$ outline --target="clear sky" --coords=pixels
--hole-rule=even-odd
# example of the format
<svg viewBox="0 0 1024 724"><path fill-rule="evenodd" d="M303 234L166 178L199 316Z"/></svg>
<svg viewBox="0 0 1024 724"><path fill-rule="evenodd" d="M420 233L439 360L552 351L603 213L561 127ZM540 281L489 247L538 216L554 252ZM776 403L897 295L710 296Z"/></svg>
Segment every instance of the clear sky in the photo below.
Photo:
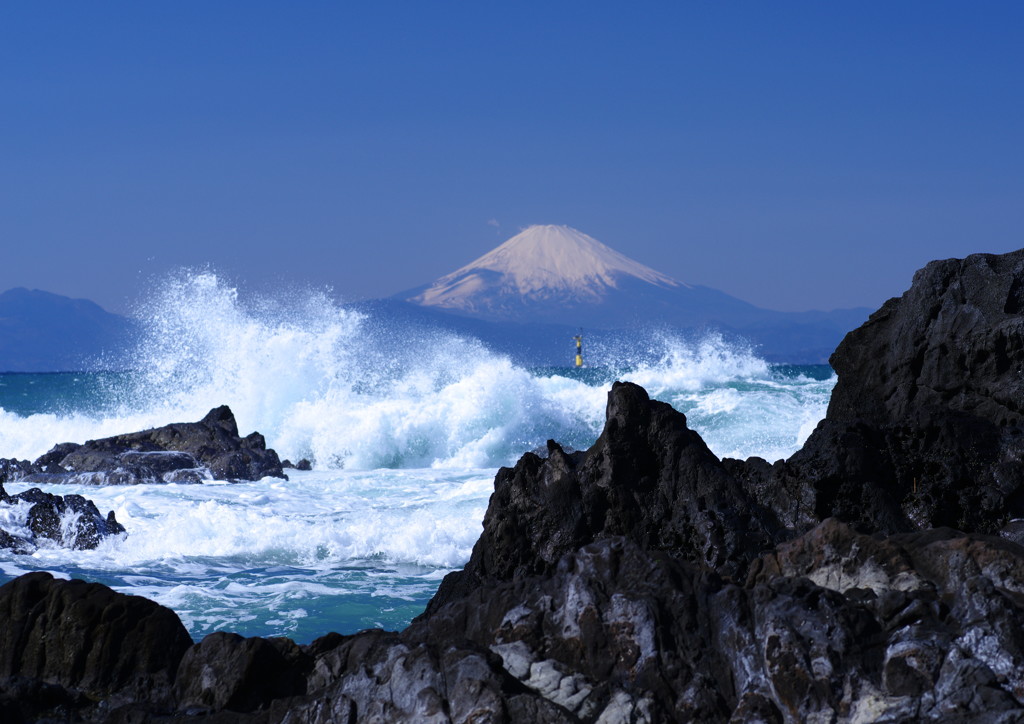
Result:
<svg viewBox="0 0 1024 724"><path fill-rule="evenodd" d="M386 296L451 272L532 223L567 224L672 277L714 287L768 308L790 310L876 305L907 288L913 271L928 260L1024 247L1024 2L360 2L43 2L14 0L0 4L0 290L20 285L93 300L122 313L168 268L210 266L250 290L329 285L344 299Z"/></svg>

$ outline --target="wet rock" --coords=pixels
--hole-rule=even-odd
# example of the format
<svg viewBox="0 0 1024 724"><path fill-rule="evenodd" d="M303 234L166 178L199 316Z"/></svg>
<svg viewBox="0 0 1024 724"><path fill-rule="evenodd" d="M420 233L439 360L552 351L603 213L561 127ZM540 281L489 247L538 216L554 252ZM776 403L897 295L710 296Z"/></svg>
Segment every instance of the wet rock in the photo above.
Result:
<svg viewBox="0 0 1024 724"><path fill-rule="evenodd" d="M20 676L0 677L0 720L8 724L32 724L50 721L58 722L75 721L79 712L89 707L91 703L87 696L78 691L70 691L59 685L44 682L39 679Z"/></svg>
<svg viewBox="0 0 1024 724"><path fill-rule="evenodd" d="M116 520L113 510L103 517L93 502L79 495L62 496L46 493L38 488L33 488L15 495L9 495L0 483L0 504L11 508L26 507L22 524L7 530L0 529L0 548L8 548L20 553L31 553L45 540L63 547L78 549L95 549L104 538L125 534L125 528Z"/></svg>
<svg viewBox="0 0 1024 724"><path fill-rule="evenodd" d="M40 471L32 463L26 460L21 460L0 458L0 483L10 481L16 481L28 475Z"/></svg>
<svg viewBox="0 0 1024 724"><path fill-rule="evenodd" d="M663 402L654 401L636 384L615 382L609 394L604 431L589 451L567 455L555 441L549 441L547 459L528 453L513 467L499 470L481 535L464 570L446 576L427 613L485 583L550 572L561 556L595 540L611 536L628 536L645 548L668 551L689 561L707 564L726 575L742 575L748 562L783 533L774 513L755 502L686 423L686 417Z"/></svg>
<svg viewBox="0 0 1024 724"><path fill-rule="evenodd" d="M666 721L946 721L959 715L969 720L1013 721L1024 714L1019 677L1024 606L1017 592L1023 582L1024 550L999 539L947 531L928 536L871 537L833 518L753 563L746 583L728 582L702 567L661 552L644 551L627 538L606 538L564 557L554 572L486 586L423 617L401 636L438 645L463 636L501 656L504 668L530 690L586 722L629 712L633 720Z"/></svg>
<svg viewBox="0 0 1024 724"><path fill-rule="evenodd" d="M208 636L185 653L178 668L175 689L179 708L187 710L203 710L248 712L266 706L271 700L305 693L305 676L313 661L288 639L244 638L236 634L217 632Z"/></svg>
<svg viewBox="0 0 1024 724"><path fill-rule="evenodd" d="M192 643L184 627L172 611L140 597L119 594L102 585L77 580L67 581L54 579L49 573L25 574L0 588L0 670L0 681L9 681L11 677L21 677L60 686L71 692L81 692L93 700L126 701L144 701L154 705L168 705L171 701L171 686L179 661Z"/></svg>
<svg viewBox="0 0 1024 724"><path fill-rule="evenodd" d="M503 669L500 658L492 652L455 637L436 647L412 637L378 631L369 631L346 638L341 644L318 658L308 682L309 693L306 697L281 701L271 707L271 721L345 721L358 722L379 721L412 723L425 722L447 723L494 722L529 722L568 724L577 720L561 707L527 689Z"/></svg>
<svg viewBox="0 0 1024 724"><path fill-rule="evenodd" d="M234 416L226 405L213 410L197 423L177 423L145 431L88 441L82 445L66 443L57 446L34 462L35 471L21 478L30 482L63 482L110 485L170 482L200 482L205 479L236 480L257 480L267 476L285 478L277 452L267 448L263 436L255 432L243 438L239 436Z"/></svg>
<svg viewBox="0 0 1024 724"><path fill-rule="evenodd" d="M294 463L290 460L286 460L282 461L282 468L287 469L294 469L302 471L308 471L312 470L312 464L307 458L302 458L296 463Z"/></svg>

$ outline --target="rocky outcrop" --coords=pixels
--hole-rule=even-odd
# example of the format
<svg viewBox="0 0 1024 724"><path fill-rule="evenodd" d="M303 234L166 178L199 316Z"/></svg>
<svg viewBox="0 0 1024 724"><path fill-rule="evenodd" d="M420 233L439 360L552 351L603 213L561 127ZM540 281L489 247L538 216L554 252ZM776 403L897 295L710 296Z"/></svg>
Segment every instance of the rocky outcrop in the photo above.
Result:
<svg viewBox="0 0 1024 724"><path fill-rule="evenodd" d="M846 337L829 360L838 375L826 418L792 459L772 467L759 460L729 467L761 503L779 512L785 525L800 529L833 515L868 529L896 532L941 526L990 533L1001 531L1016 518L1024 518L1024 347L1024 254L1023 250L1003 255L977 254L964 259L932 262L915 275L913 286L902 297L890 300L863 325Z"/></svg>
<svg viewBox="0 0 1024 724"><path fill-rule="evenodd" d="M141 597L119 594L102 585L80 581L60 581L42 572L26 574L0 587L0 711L3 721L36 721L42 714L81 709L101 721L116 707L144 701L151 712L173 707L171 687L181 658L192 643L183 625L172 611Z"/></svg>
<svg viewBox="0 0 1024 724"><path fill-rule="evenodd" d="M103 658L88 676L69 662L41 668L31 664L24 623L0 640L0 673L0 707L18 698L46 716L107 720L112 711L126 720L265 722L787 722L1024 722L1024 548L1017 544L1022 489L1020 391L1024 354L1020 324L1024 303L1024 251L1002 257L980 256L928 265L903 298L889 302L839 347L832 361L840 377L827 418L799 453L786 462L717 460L679 414L632 384L615 384L609 394L605 429L590 451L569 453L550 441L545 457L531 453L498 474L481 536L464 571L448 575L425 613L403 632L368 631L349 636L329 635L308 646L216 633L188 649L174 668L166 667L152 698L143 695L116 711L81 681L110 681L115 663ZM58 646L61 632L32 646ZM108 699L130 688L117 684Z"/></svg>
<svg viewBox="0 0 1024 724"><path fill-rule="evenodd" d="M7 509L7 530L0 528L0 548L7 548L23 554L34 552L42 543L77 549L94 549L106 537L124 534L126 530L116 519L113 511L109 511L106 517L102 516L94 503L78 495L61 496L45 493L36 487L15 495L8 495L0 481L0 505Z"/></svg>
<svg viewBox="0 0 1024 724"><path fill-rule="evenodd" d="M564 557L554 575L521 579L481 589L417 621L405 634L441 644L456 632L500 655L505 669L529 689L584 721L883 721L946 720L985 714L993 721L1020 721L1024 692L1021 688L1024 611L1019 595L1024 579L1024 550L1006 541L945 530L884 539L868 537L831 518L808 533L756 559L747 582L729 582L708 569L666 554L645 550L627 538L607 538Z"/></svg>
<svg viewBox="0 0 1024 724"><path fill-rule="evenodd" d="M555 442L549 440L547 459L528 452L514 467L499 470L482 533L464 570L447 576L427 611L431 611L487 582L504 581L552 571L562 557L591 542L613 536L626 536L645 548L670 552L690 561L703 563L727 575L742 575L749 560L783 534L774 514L753 500L713 455L698 434L687 428L685 416L663 402L650 400L645 390L633 384L615 383L608 397L605 428L593 447L584 453L565 454Z"/></svg>
<svg viewBox="0 0 1024 724"><path fill-rule="evenodd" d="M305 678L312 666L312 658L291 640L283 638L244 638L236 634L218 632L208 636L187 651L178 668L175 686L175 694L180 707L188 711L218 711L226 709L239 712L248 712L266 706L273 700L305 693Z"/></svg>
<svg viewBox="0 0 1024 724"><path fill-rule="evenodd" d="M240 438L234 416L226 405L210 411L201 421L194 423L175 423L163 427L91 441L82 444L62 443L34 461L31 472L17 477L28 482L65 482L112 485L163 482L192 483L207 479L230 480L257 480L267 476L286 478L276 451L267 448L264 437L258 431Z"/></svg>

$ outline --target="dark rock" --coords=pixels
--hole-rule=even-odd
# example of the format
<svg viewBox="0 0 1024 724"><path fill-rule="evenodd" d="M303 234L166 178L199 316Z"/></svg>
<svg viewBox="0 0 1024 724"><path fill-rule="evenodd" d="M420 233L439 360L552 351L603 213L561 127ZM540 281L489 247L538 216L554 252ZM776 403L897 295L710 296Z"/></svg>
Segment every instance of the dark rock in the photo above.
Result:
<svg viewBox="0 0 1024 724"><path fill-rule="evenodd" d="M26 724L50 721L58 722L75 721L77 712L88 707L91 703L87 696L78 691L70 691L59 685L44 682L38 679L19 676L10 676L0 679L0 720L8 724Z"/></svg>
<svg viewBox="0 0 1024 724"><path fill-rule="evenodd" d="M832 518L756 561L746 584L731 583L701 567L661 552L645 551L626 538L605 538L563 558L555 572L482 587L418 620L402 636L403 641L426 641L439 648L465 638L502 656L504 668L527 687L587 722L620 710L655 721L949 720L958 716L1008 722L1024 715L1022 648L1024 614L1024 549L1000 539L954 532L874 539Z"/></svg>
<svg viewBox="0 0 1024 724"><path fill-rule="evenodd" d="M64 459L70 453L81 447L79 444L69 442L57 444L46 453L35 460L34 465L39 472L50 473L61 473L66 472L64 468L60 466L60 461Z"/></svg>
<svg viewBox="0 0 1024 724"><path fill-rule="evenodd" d="M205 479L238 480L257 480L266 476L286 478L276 452L267 448L263 436L255 432L241 439L233 414L226 405L212 410L198 423L177 423L145 431L88 441L84 445L60 444L34 462L35 472L21 477L30 482L52 482L58 480L80 484L126 484L172 482L200 482Z"/></svg>
<svg viewBox="0 0 1024 724"><path fill-rule="evenodd" d="M20 480L26 476L39 471L33 464L26 460L21 460L0 458L0 483Z"/></svg>
<svg viewBox="0 0 1024 724"><path fill-rule="evenodd" d="M145 701L155 705L167 705L171 700L171 686L179 661L192 643L185 629L173 612L141 597L119 594L102 585L77 580L67 581L54 579L50 574L39 572L24 575L0 587L0 619L5 623L0 629L0 680L16 677L26 677L81 692L94 699L107 697L112 701Z"/></svg>
<svg viewBox="0 0 1024 724"><path fill-rule="evenodd" d="M977 254L963 259L932 262L915 275L912 287L901 297L890 300L861 327L847 335L830 360L838 375L826 418L787 464L766 470L760 462L736 471L759 501L783 515L784 524L802 529L832 515L869 529L896 532L944 526L993 534L1024 513L1024 309L1024 254L1023 250L1003 255Z"/></svg>
<svg viewBox="0 0 1024 724"><path fill-rule="evenodd" d="M501 468L495 480L495 488L484 521L484 530L464 571L448 574L428 608L428 613L488 581L499 581L548 572L564 554L607 536L627 536L646 548L669 551L689 561L706 563L727 575L742 575L747 563L783 532L773 513L756 503L710 451L698 434L687 428L685 416L664 403L650 400L646 392L636 384L615 382L609 392L606 427L594 445L584 453L565 454L557 443L549 440L546 460L527 452L514 468Z"/></svg>
<svg viewBox="0 0 1024 724"><path fill-rule="evenodd" d="M500 657L489 651L454 637L439 647L395 634L378 631L368 631L345 639L340 645L318 658L308 682L310 693L306 697L280 701L271 707L271 721L364 722L378 721L410 724L460 722L528 722L568 724L578 720L561 707L525 688L503 668Z"/></svg>
<svg viewBox="0 0 1024 724"><path fill-rule="evenodd" d="M215 633L178 659L174 721L241 722L803 722L1017 722L1024 721L1024 549L1019 544L1024 516L1024 376L1024 252L929 264L902 299L892 300L840 346L832 360L840 379L827 417L801 451L785 462L717 460L680 414L634 385L616 383L609 394L606 427L591 450L571 454L549 441L545 457L531 453L498 473L480 538L464 571L448 575L425 613L401 634L374 630L347 636L330 634L302 648L285 639L247 639ZM78 706L72 692L84 689L76 660L52 655L53 669L26 664L9 671L65 688L31 695L54 700L49 712ZM154 696L139 693L123 717L166 716L172 674L166 672ZM62 640L62 632L32 638L0 631L0 656L16 640L30 663ZM93 443L46 464L71 467L67 458L105 452ZM203 422L228 430L234 426L222 408ZM154 453L151 430L131 450ZM199 449L163 446L200 459ZM14 582L29 589L39 581L27 575ZM114 594L98 586L96 600Z"/></svg>
<svg viewBox="0 0 1024 724"><path fill-rule="evenodd" d="M59 496L44 492L36 487L15 495L8 495L0 483L0 504L13 506L23 503L30 503L24 525L24 531L0 531L0 548L8 548L20 553L29 553L36 549L41 539L46 539L60 546L78 549L95 549L105 537L125 534L125 529L116 519L112 510L104 518L93 502L78 495Z"/></svg>
<svg viewBox="0 0 1024 724"><path fill-rule="evenodd" d="M312 659L288 639L244 638L236 634L217 632L206 637L186 652L178 668L175 690L179 708L190 709L228 710L246 712L266 706L271 700L305 693L305 677L312 665Z"/></svg>
<svg viewBox="0 0 1024 724"><path fill-rule="evenodd" d="M282 461L282 468L287 469L294 469L302 471L309 471L313 468L311 462L307 459L303 458L296 463L293 463L289 460Z"/></svg>

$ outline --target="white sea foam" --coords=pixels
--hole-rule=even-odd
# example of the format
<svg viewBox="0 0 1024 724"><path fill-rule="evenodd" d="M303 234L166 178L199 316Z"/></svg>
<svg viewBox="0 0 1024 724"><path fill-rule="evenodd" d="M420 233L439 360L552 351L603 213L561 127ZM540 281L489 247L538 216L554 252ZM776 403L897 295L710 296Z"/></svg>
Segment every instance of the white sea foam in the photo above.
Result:
<svg viewBox="0 0 1024 724"><path fill-rule="evenodd" d="M608 384L616 377L640 383L652 394L690 412L695 423L731 412L738 419L753 414L757 424L740 423L721 451L716 448L714 425L708 428L710 446L723 454L789 454L805 435L799 431L822 414L830 385L789 379L780 391L768 365L752 352L713 335L691 343L661 333L643 341L645 359L595 382L558 374L540 375L516 366L475 341L436 331L397 339L383 322L339 307L323 292L298 293L285 300L255 299L243 304L238 291L211 273L183 273L168 280L142 311L146 331L135 355L138 373L121 384L98 409L19 416L0 410L0 448L5 456L32 459L57 442L78 442L180 421L198 420L216 405L230 404L243 434L258 429L283 458L310 458L318 468L358 470L415 467L459 468L496 466L513 462L521 453L553 438L576 448L588 446L601 428ZM788 442L759 450L761 424L772 430L787 430ZM752 395L726 387L754 381L761 387ZM797 398L777 404L792 389L798 389Z"/></svg>
<svg viewBox="0 0 1024 724"><path fill-rule="evenodd" d="M646 388L652 396L659 397L673 392L686 391L692 392L738 380L767 379L771 376L769 365L749 348L726 342L719 333L711 333L696 342L689 342L665 333L654 334L647 347L657 351L654 361L645 361L623 374L625 378Z"/></svg>
<svg viewBox="0 0 1024 724"><path fill-rule="evenodd" d="M49 486L52 492L86 494L103 512L111 508L130 534L103 540L94 551L44 545L27 557L0 552L3 573L11 577L30 570L67 571L110 584L119 590L146 596L175 610L196 635L220 628L300 635L322 633L330 628L361 628L378 622L382 605L393 610L385 620L396 626L416 614L435 589L440 575L464 563L481 531L480 524L492 486L493 470L422 470L406 470L294 472L290 481L272 479L231 485L145 485L118 487ZM24 509L0 504L0 526L9 519L13 529L24 528ZM10 493L22 492L28 483L7 483Z"/></svg>
<svg viewBox="0 0 1024 724"><path fill-rule="evenodd" d="M687 415L688 422L719 456L781 458L796 450L823 415L834 381L782 375L750 351L712 335L696 342L662 334L636 340L642 355L617 354L618 370L543 371L523 369L474 340L431 331L405 335L400 342L383 321L340 308L324 293L300 293L283 302L259 298L244 303L237 291L211 273L182 274L168 281L144 311L147 329L136 355L138 374L114 379L107 397L97 407L20 416L0 409L0 456L33 459L58 441L77 442L201 417L214 406L230 404L243 435L258 429L284 458L313 460L314 471L252 483L115 487L47 486L49 492L85 494L104 512L113 510L129 535L105 540L93 551L43 546L29 557L0 552L0 571L9 578L32 569L85 577L154 599L176 610L195 636L221 627L252 635L287 634L306 640L329 629L351 630L377 624L401 626L420 611L444 573L465 563L479 534L495 470L551 438L578 450L590 446L602 428L608 387L614 379L634 380ZM24 529L24 511L0 505L0 528ZM29 486L8 483L10 493Z"/></svg>
<svg viewBox="0 0 1024 724"><path fill-rule="evenodd" d="M50 486L54 492L86 494L103 511L112 510L131 535L104 540L95 551L73 551L73 558L107 570L141 571L153 566L174 568L181 576L207 568L208 561L219 560L232 569L253 558L267 565L300 566L324 570L352 560L373 558L443 568L453 568L464 562L477 538L493 474L489 469L478 471L380 471L353 473L292 471L292 481L272 479L231 485ZM0 516L10 517L13 524L23 526L24 511L14 506L0 506ZM35 556L38 560L61 560L70 554L63 549L40 550ZM9 492L17 492L29 485L8 483Z"/></svg>

